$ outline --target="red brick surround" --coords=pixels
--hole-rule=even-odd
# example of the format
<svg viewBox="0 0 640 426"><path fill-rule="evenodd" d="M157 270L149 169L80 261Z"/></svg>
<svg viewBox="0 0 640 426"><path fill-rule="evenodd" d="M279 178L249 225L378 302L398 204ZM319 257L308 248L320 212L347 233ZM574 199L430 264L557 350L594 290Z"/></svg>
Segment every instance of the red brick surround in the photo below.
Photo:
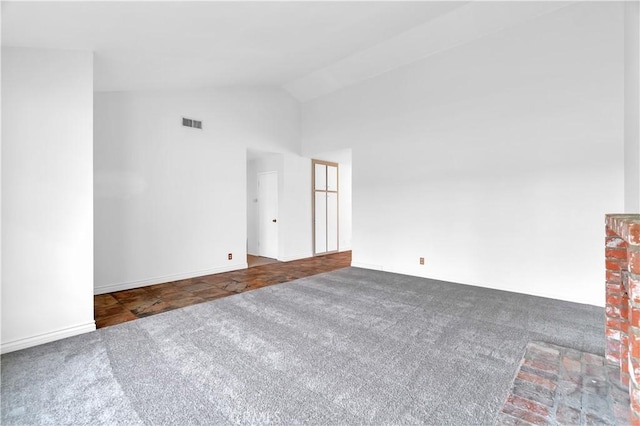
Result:
<svg viewBox="0 0 640 426"><path fill-rule="evenodd" d="M620 382L629 388L631 403L631 423L640 426L640 215L611 214L606 216L605 258L606 272L606 358L609 363L618 367L620 371Z"/></svg>

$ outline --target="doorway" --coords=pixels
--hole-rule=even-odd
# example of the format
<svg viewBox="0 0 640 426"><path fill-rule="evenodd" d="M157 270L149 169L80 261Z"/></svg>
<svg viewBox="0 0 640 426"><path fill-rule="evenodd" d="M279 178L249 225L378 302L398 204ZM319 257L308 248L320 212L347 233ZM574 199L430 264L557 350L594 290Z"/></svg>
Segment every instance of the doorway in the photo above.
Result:
<svg viewBox="0 0 640 426"><path fill-rule="evenodd" d="M323 254L334 253L338 251L339 233L339 222L338 163L316 160L312 160L312 186L313 238L314 256Z"/></svg>
<svg viewBox="0 0 640 426"><path fill-rule="evenodd" d="M258 195L257 199L258 205L258 256L274 259L278 258L278 172L276 171L258 173Z"/></svg>

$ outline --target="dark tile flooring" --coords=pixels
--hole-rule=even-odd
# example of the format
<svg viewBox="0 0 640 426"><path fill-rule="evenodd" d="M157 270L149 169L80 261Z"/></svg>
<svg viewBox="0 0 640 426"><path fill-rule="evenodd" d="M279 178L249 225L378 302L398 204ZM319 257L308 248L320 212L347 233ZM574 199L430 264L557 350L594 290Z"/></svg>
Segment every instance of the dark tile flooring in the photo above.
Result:
<svg viewBox="0 0 640 426"><path fill-rule="evenodd" d="M278 260L265 257L251 255L247 255L247 261L248 267L252 268L250 267L260 266L273 263L278 263L279 261Z"/></svg>
<svg viewBox="0 0 640 426"><path fill-rule="evenodd" d="M300 278L351 266L351 251L288 262L278 262L236 271L199 277L111 293L94 296L94 312L97 328L113 325L171 310L263 287L287 282Z"/></svg>

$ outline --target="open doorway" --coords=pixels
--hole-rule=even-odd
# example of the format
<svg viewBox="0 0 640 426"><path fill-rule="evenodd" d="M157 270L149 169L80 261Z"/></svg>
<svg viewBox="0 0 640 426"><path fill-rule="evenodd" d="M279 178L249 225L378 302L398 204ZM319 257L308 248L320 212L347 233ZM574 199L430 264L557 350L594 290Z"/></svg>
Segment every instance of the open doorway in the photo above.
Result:
<svg viewBox="0 0 640 426"><path fill-rule="evenodd" d="M247 220L247 264L251 266L264 263L271 259L286 262L313 257L319 251L314 251L313 232L313 192L313 170L311 158L289 153L274 153L248 150L247 155L246 192ZM330 163L337 164L337 177L334 168L327 169L329 189L325 192L338 195L328 195L327 208L332 211L337 202L339 209L338 223L334 221L328 224L330 229L339 229L339 239L332 238L325 250L331 252L342 252L351 250L351 149L343 151L314 155L314 159ZM273 254L265 254L263 240L267 238L261 230L260 219L261 200L264 196L259 194L258 175L274 172L272 182L277 182L277 212L262 213L264 225L277 224L277 235L270 241L275 242L277 237L277 251ZM255 259L260 256L266 259ZM335 191L336 180L338 187ZM264 175L261 179L268 179Z"/></svg>
<svg viewBox="0 0 640 426"><path fill-rule="evenodd" d="M279 198L280 182L282 178L283 164L282 154L253 151L247 151L247 267L253 267L278 262L279 255Z"/></svg>

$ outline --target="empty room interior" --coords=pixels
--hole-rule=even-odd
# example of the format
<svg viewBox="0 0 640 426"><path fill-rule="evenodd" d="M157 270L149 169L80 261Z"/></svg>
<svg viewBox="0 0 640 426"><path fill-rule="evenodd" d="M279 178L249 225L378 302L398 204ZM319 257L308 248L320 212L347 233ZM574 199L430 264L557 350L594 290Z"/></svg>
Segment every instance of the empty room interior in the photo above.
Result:
<svg viewBox="0 0 640 426"><path fill-rule="evenodd" d="M316 425L640 424L640 10L638 1L260 1L2 2L1 289L1 420L3 424L312 424Z"/></svg>

